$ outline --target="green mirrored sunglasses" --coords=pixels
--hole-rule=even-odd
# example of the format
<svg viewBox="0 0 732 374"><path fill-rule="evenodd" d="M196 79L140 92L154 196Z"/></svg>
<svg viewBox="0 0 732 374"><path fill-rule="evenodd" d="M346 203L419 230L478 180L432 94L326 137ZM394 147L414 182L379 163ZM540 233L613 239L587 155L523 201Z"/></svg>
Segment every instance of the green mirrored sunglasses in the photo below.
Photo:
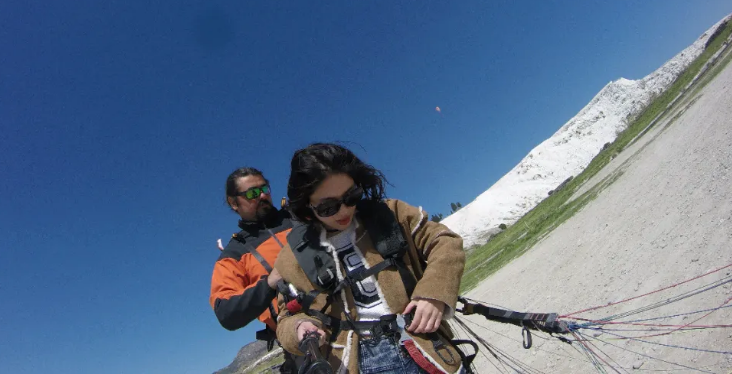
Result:
<svg viewBox="0 0 732 374"><path fill-rule="evenodd" d="M265 184L265 185L250 188L245 191L237 193L236 195L244 197L248 200L252 200L258 198L262 194L270 194L270 186Z"/></svg>

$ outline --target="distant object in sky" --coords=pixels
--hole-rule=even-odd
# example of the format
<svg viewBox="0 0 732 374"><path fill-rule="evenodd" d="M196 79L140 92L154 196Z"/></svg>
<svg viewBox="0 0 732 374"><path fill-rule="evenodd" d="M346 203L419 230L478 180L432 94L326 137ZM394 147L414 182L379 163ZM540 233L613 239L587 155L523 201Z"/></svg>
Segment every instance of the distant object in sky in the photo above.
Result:
<svg viewBox="0 0 732 374"><path fill-rule="evenodd" d="M441 113L441 108L438 106L436 106L435 109L435 111L439 113L440 115Z"/></svg>

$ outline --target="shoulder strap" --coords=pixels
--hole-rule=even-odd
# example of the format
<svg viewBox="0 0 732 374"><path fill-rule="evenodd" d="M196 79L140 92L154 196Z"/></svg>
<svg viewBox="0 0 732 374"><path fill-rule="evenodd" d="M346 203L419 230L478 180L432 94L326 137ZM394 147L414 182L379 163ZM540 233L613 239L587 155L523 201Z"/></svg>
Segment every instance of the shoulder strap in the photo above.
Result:
<svg viewBox="0 0 732 374"><path fill-rule="evenodd" d="M406 290L407 295L410 299L416 286L417 280L404 261L404 257L407 251L409 244L405 238L402 226L398 222L394 213L383 201L371 201L365 200L360 202L358 208L360 213L360 217L374 244L377 250L385 260L393 259L392 263L397 269L399 273Z"/></svg>
<svg viewBox="0 0 732 374"><path fill-rule="evenodd" d="M377 250L384 258L395 257L401 257L407 252L408 244L403 233L402 228L391 209L383 201L376 201L364 200L359 203L358 208L359 216L370 236Z"/></svg>
<svg viewBox="0 0 732 374"><path fill-rule="evenodd" d="M246 239L242 238L238 235L234 235L234 239L243 246L243 253L249 253L254 256L257 260L264 268L268 274L272 272L272 268L269 264L263 257L256 249L252 244L246 243Z"/></svg>
<svg viewBox="0 0 732 374"><path fill-rule="evenodd" d="M293 226L291 231L287 236L287 240L298 263L310 281L319 291L324 292L332 291L338 281L336 274L336 265L332 256L320 247L319 240L317 233L305 223L298 223Z"/></svg>
<svg viewBox="0 0 732 374"><path fill-rule="evenodd" d="M271 237L277 242L280 247L280 249L284 248L284 246L282 242L277 238L275 234L272 230L268 228L269 229L267 229Z"/></svg>
<svg viewBox="0 0 732 374"><path fill-rule="evenodd" d="M251 254L256 258L265 269L268 274L272 272L272 268L269 264L257 250L251 245L250 244L246 244L246 246Z"/></svg>

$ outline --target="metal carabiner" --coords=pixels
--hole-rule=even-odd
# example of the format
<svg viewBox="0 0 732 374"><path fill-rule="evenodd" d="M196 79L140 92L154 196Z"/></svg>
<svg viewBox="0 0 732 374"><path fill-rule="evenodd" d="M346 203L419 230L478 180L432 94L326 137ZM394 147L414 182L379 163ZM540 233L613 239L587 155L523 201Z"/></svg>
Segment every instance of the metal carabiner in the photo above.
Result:
<svg viewBox="0 0 732 374"><path fill-rule="evenodd" d="M532 338L530 330L525 326L524 326L522 322L522 327L523 348L527 349L531 348L532 344Z"/></svg>

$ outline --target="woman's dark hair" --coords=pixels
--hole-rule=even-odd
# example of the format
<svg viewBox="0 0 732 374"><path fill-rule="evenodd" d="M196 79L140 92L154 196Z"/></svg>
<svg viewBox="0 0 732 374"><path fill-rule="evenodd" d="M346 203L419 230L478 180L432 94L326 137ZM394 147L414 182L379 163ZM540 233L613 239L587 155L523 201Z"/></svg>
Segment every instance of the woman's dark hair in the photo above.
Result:
<svg viewBox="0 0 732 374"><path fill-rule="evenodd" d="M330 175L339 174L347 174L354 180L355 184L363 189L367 200L382 200L385 196L385 186L386 178L380 171L362 161L352 152L344 147L335 144L321 143L316 143L295 152L291 162L291 171L287 191L290 210L297 219L303 221L315 219L313 211L309 207L310 197L321 183Z"/></svg>
<svg viewBox="0 0 732 374"><path fill-rule="evenodd" d="M227 178L225 188L225 204L229 207L228 197L235 197L238 192L236 183L239 178L245 177L250 175L259 176L263 178L268 185L269 183L260 170L250 167L242 167L233 171Z"/></svg>

